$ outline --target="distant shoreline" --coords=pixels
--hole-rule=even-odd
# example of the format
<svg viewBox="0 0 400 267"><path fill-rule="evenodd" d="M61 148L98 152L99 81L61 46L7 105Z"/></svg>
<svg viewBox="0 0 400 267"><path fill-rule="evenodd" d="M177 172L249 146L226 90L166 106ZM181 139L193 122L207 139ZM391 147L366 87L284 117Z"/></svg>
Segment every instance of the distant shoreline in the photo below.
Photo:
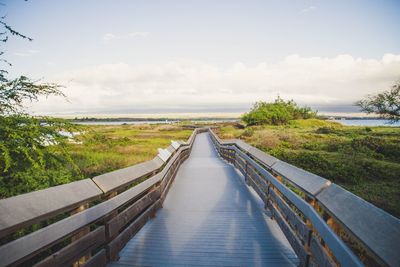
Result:
<svg viewBox="0 0 400 267"><path fill-rule="evenodd" d="M135 121L140 122L147 121L151 122L164 121L211 121L209 120L216 121L238 121L241 119L238 117L228 117L224 118L218 117L175 117L177 118L171 117L161 117L157 118L151 117L108 117L103 118L93 117L84 117L80 118L78 117L73 119L69 118L67 120L74 122L99 122L122 121L133 122ZM378 117L364 117L342 116L320 116L319 119L326 120L385 120Z"/></svg>

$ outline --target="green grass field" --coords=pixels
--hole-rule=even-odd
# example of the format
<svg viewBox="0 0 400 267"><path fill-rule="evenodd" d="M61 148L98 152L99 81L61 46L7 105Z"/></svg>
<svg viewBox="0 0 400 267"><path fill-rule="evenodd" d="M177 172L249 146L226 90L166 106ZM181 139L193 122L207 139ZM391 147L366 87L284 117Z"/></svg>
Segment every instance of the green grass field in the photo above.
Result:
<svg viewBox="0 0 400 267"><path fill-rule="evenodd" d="M193 130L184 128L178 125L129 125L107 126L77 126L77 129L81 134L75 137L74 142L68 143L65 149L70 158L70 162L61 166L47 166L45 172L38 172L31 168L27 168L16 173L12 179L0 179L0 198L4 198L67 183L86 178L91 178L97 175L101 174L149 160L156 156L158 152L157 148L165 148L171 144L171 140L187 140ZM54 150L57 156L57 146L49 148Z"/></svg>
<svg viewBox="0 0 400 267"><path fill-rule="evenodd" d="M85 177L92 177L104 173L132 165L149 160L156 156L158 148L165 148L171 144L171 140L187 140L193 131L179 126L167 125L120 125L118 126L85 126L84 133L75 139L82 144L69 144L69 151L73 159Z"/></svg>
<svg viewBox="0 0 400 267"><path fill-rule="evenodd" d="M234 124L216 124L221 126L218 132L221 138L239 138L282 160L329 179L370 202L396 216L400 218L400 128L384 127L357 127L343 126L337 123L314 119L293 121L289 124L284 126L257 126L242 128ZM151 159L157 155L157 148L166 148L172 140L186 140L193 131L178 125L129 125L107 126L79 126L80 135L75 138L76 143L69 143L66 148L76 166L67 166L63 169L48 169L46 175L38 175L29 171L20 173L21 179L12 180L12 184L1 185L0 192L2 198L45 188L52 186L94 176L129 166Z"/></svg>
<svg viewBox="0 0 400 267"><path fill-rule="evenodd" d="M281 126L255 126L241 129L232 125L226 124L219 129L220 138L240 138L252 145L280 159L331 180L352 192L395 216L400 217L400 127L363 127L343 126L337 123L313 119L292 121L289 125Z"/></svg>

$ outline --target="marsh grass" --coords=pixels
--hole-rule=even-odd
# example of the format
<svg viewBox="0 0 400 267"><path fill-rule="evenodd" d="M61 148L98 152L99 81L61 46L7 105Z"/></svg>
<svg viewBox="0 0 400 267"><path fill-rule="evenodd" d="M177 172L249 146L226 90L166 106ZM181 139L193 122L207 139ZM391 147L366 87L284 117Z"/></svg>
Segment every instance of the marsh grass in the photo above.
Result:
<svg viewBox="0 0 400 267"><path fill-rule="evenodd" d="M69 149L72 157L85 177L92 177L107 172L132 165L149 160L156 156L158 148L165 148L171 144L171 140L186 140L190 135L192 131L189 129L184 129L178 126L172 125L122 125L118 126L94 126L86 127L85 133L77 137L77 141L81 142L81 144L70 144Z"/></svg>
<svg viewBox="0 0 400 267"><path fill-rule="evenodd" d="M331 180L359 196L394 215L400 218L400 128L392 127L369 127L343 126L338 123L314 119L291 121L289 125L273 126L252 126L252 130L242 129L233 125L225 124L219 129L220 138L240 138L252 145L280 159ZM251 135L243 134L251 131Z"/></svg>
<svg viewBox="0 0 400 267"><path fill-rule="evenodd" d="M91 178L101 174L149 160L156 156L158 152L157 148L165 148L171 144L171 140L187 140L193 130L183 128L178 125L130 125L108 126L77 126L78 130L81 134L75 137L73 142L67 144L65 150L72 159L73 164L58 166L57 168L49 166L44 174L39 174L32 169L25 170L18 172L13 180L0 180L0 198L5 198L20 194L29 192L67 183L86 178ZM54 153L57 153L57 147L54 145Z"/></svg>

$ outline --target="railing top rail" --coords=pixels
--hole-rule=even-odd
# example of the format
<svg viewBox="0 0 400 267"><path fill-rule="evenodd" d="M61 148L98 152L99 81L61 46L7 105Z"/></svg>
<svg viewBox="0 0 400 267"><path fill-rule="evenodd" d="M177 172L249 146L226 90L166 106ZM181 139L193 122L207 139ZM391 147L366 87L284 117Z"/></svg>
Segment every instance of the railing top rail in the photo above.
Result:
<svg viewBox="0 0 400 267"><path fill-rule="evenodd" d="M333 217L347 229L347 231L357 239L372 253L384 263L390 266L400 266L400 253L398 253L398 242L400 239L400 220L396 218L379 208L326 179L279 160L271 165L265 164L259 159L260 155L252 152L252 147L246 143L245 150L241 144L245 142L232 140L227 141L221 140L211 129L210 131L213 137L222 146L231 145L236 151L249 160L255 160L296 186L311 196ZM321 224L326 222L317 222L321 218L314 210L311 214L309 209L313 209L307 202L301 203L298 201L299 197L294 198L294 193L288 188L278 181L267 170L262 170L258 167L261 172L278 186L289 200L298 205L298 208L307 216L312 216L308 219L318 220L313 223ZM327 230L325 226L319 230L320 234ZM322 238L328 243L327 236ZM311 207L305 207L306 204Z"/></svg>
<svg viewBox="0 0 400 267"><path fill-rule="evenodd" d="M2 258L0 262L0 266L6 266L10 264L17 264L26 260L66 238L75 234L84 228L105 218L114 212L141 197L161 182L167 175L172 165L181 157L181 153L191 148L196 134L205 129L195 129L192 134L187 143L183 142L176 142L167 149L171 155L168 160L163 166L161 171L140 183L113 197L96 205L91 207L45 227L20 238L7 243L0 247L0 254ZM27 203L31 200L31 207L35 207L39 203L47 202L52 203L61 196L66 196L64 189L68 188L67 192L70 192L71 198L62 198L66 200L69 207L76 207L75 203L84 200L85 202L100 196L104 194L91 179L87 179L81 181L26 194L10 199L0 200L0 211L9 214L14 213L10 209L17 203ZM66 208L63 201L50 206L48 211L41 211L44 215L42 216L36 212L29 216L30 220L23 218L16 222L9 219L6 220L9 226L8 231L14 231L21 228L21 223L32 225L32 220L39 220L36 216L41 216L41 220L45 218L59 214L59 208ZM81 188L75 188L76 184L82 186ZM52 206L57 205L57 210ZM16 212L21 216L22 212ZM0 219L3 220L3 213ZM50 194L45 194L49 192L53 192ZM176 152L172 156L172 152Z"/></svg>
<svg viewBox="0 0 400 267"><path fill-rule="evenodd" d="M0 238L9 234L16 230L69 210L86 202L91 201L101 196L102 192L90 178L78 181L28 193L0 200Z"/></svg>
<svg viewBox="0 0 400 267"><path fill-rule="evenodd" d="M283 184L266 170L238 148L232 146L232 150L233 149L249 162L265 177L292 203L308 218L316 229L323 239L328 245L342 265L343 266L363 266L359 260L351 251L346 245L333 231L318 214L316 210L309 204L295 193Z"/></svg>
<svg viewBox="0 0 400 267"><path fill-rule="evenodd" d="M173 142L166 150L170 155L166 158L162 159L158 156L151 160L135 165L98 176L91 179L86 179L27 193L12 197L0 200L0 238L8 235L20 229L53 217L59 214L73 210L83 204L99 198L104 194L125 188L142 177L153 174L159 170L172 155L176 150L183 146L191 145L197 132L203 129L195 129L191 135L187 142L177 141Z"/></svg>
<svg viewBox="0 0 400 267"><path fill-rule="evenodd" d="M279 175L287 181L300 189L310 197L313 198L322 190L331 184L329 180L304 170L285 162L281 161L274 157L246 143L242 140L235 139L225 140L221 140L211 129L210 131L211 133L221 145L234 145L246 153L266 167Z"/></svg>
<svg viewBox="0 0 400 267"><path fill-rule="evenodd" d="M120 169L107 173L97 176L92 179L103 192L106 193L114 191L124 187L146 175L155 171L159 169L164 163L162 159L157 156L151 160L131 166L126 168Z"/></svg>
<svg viewBox="0 0 400 267"><path fill-rule="evenodd" d="M317 197L318 202L334 217L377 256L382 259L390 266L400 266L400 257L398 248L400 239L400 220L394 217L389 214L350 192L335 184L333 184L320 193Z"/></svg>

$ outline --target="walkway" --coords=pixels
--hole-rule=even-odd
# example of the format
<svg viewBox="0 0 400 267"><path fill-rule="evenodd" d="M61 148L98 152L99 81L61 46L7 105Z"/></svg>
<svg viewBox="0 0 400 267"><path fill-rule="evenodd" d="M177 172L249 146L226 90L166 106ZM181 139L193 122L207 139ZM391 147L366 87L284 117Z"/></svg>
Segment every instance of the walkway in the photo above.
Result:
<svg viewBox="0 0 400 267"><path fill-rule="evenodd" d="M133 238L120 253L120 260L109 265L113 267L142 266L293 266L299 264L295 254L276 223L264 214L262 202L245 184L242 177L232 166L221 159L216 153L208 133L197 135L190 157L180 168L164 203L163 208L158 211L156 217L147 223Z"/></svg>

